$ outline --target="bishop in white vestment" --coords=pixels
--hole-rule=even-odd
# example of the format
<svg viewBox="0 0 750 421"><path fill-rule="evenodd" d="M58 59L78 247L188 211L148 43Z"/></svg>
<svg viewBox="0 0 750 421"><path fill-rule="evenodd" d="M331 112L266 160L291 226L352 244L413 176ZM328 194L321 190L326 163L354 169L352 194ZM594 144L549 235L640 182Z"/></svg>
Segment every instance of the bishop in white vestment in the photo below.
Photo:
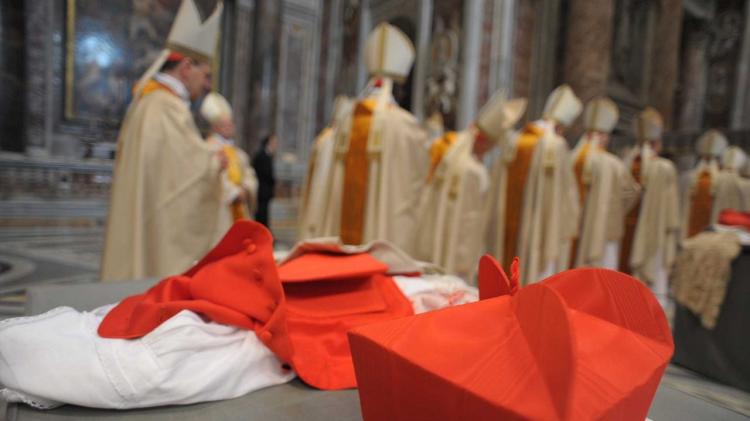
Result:
<svg viewBox="0 0 750 421"><path fill-rule="evenodd" d="M566 141L559 133L563 128L572 124L582 110L582 105L569 86L563 85L553 91L546 103L542 119L528 124L520 134L509 139L502 148L501 156L496 160L491 173L491 188L485 213L487 224L486 234L487 248L504 266L509 267L515 255L521 259L521 280L525 283L535 282L567 268L569 262L571 242L577 233L580 210L574 176L569 163L569 149Z"/></svg>
<svg viewBox="0 0 750 421"><path fill-rule="evenodd" d="M415 258L434 263L451 273L471 281L482 253L484 225L483 211L490 186L488 172L481 160L485 152L499 142L520 118L525 110L526 99L516 99L507 101L500 95L496 95L483 109L474 124L466 130L452 136L455 140L451 143L437 164L423 192L420 204Z"/></svg>
<svg viewBox="0 0 750 421"><path fill-rule="evenodd" d="M637 202L640 192L640 187L620 159L606 150L609 137L619 118L619 111L615 103L607 97L592 99L586 106L583 116L585 132L572 152L572 165L577 184L582 213L581 227L571 257L571 264L576 267L603 267L615 270L618 268L620 242L624 232L624 217Z"/></svg>
<svg viewBox="0 0 750 421"><path fill-rule="evenodd" d="M408 253L412 253L415 228L417 224L417 206L429 165L426 133L413 115L396 104L392 94L393 80L403 80L407 77L414 58L414 48L406 35L392 25L384 23L377 26L370 35L366 44L365 56L371 79L362 97L356 101L351 112L346 114L334 132L334 161L326 178L330 182L328 210L325 214L321 236L337 236L346 244L361 244L376 240L388 240Z"/></svg>
<svg viewBox="0 0 750 421"><path fill-rule="evenodd" d="M221 205L221 173L226 163L225 157L204 141L197 128L190 110L190 101L206 93L210 85L211 59L215 50L222 9L221 3L210 17L202 24L198 10L192 0L182 2L168 37L166 48L136 86L133 100L124 119L118 138L109 211L100 277L105 281L168 276L186 270L212 247L217 223L216 216Z"/></svg>

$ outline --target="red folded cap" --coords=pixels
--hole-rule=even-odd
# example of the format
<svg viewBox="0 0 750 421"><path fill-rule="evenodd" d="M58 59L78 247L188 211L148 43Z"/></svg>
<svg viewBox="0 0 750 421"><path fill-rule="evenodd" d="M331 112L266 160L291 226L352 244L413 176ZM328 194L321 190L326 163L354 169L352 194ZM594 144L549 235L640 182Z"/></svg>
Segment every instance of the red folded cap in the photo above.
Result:
<svg viewBox="0 0 750 421"><path fill-rule="evenodd" d="M339 254L316 252L310 252L282 264L279 268L279 276L283 283L305 282L318 280L355 279L366 278L376 274L385 274L389 267L366 253L354 254Z"/></svg>
<svg viewBox="0 0 750 421"><path fill-rule="evenodd" d="M503 277L502 270L485 256L480 264L480 286L496 284L485 296L495 295L478 302L357 328L349 333L364 420L461 419L483 420L510 419L559 420L616 419L644 419L674 348L666 317L650 291L639 281L622 273L601 269L580 269L567 271L512 293L512 280Z"/></svg>
<svg viewBox="0 0 750 421"><path fill-rule="evenodd" d="M750 231L750 213L738 211L730 209L726 209L721 211L719 217L718 222L723 225L735 226L743 228L746 230Z"/></svg>
<svg viewBox="0 0 750 421"><path fill-rule="evenodd" d="M271 233L260 224L247 220L235 223L220 242L197 264L182 275L166 278L144 293L126 298L110 311L102 321L98 329L99 336L110 338L136 338L144 336L168 319L182 310L192 310L215 322L255 331L259 339L282 360L291 362L292 348L287 332L286 317L286 303L273 256Z"/></svg>
<svg viewBox="0 0 750 421"><path fill-rule="evenodd" d="M333 390L357 387L347 333L352 328L371 323L412 315L413 311L411 304L389 276L384 276L388 266L366 253L350 255L308 252L281 265L279 271L284 287L288 310L287 317L289 336L295 351L292 364L299 377L308 384L319 389Z"/></svg>
<svg viewBox="0 0 750 421"><path fill-rule="evenodd" d="M172 51L167 57L167 62L179 61L181 60L186 57L182 54L178 52Z"/></svg>

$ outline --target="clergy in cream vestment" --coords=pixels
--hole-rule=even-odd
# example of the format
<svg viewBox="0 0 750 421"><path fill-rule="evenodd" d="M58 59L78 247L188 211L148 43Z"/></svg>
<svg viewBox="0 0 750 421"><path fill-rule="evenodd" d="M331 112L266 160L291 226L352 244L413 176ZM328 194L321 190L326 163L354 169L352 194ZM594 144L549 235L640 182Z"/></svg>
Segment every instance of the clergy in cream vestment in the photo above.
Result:
<svg viewBox="0 0 750 421"><path fill-rule="evenodd" d="M200 112L203 117L211 126L211 132L206 140L211 145L225 154L227 161L227 166L222 175L222 185L221 196L223 205L219 209L217 217L217 227L214 237L214 243L218 243L234 222L243 219L250 219L256 205L258 186L258 180L254 171L250 164L248 156L244 151L235 145L234 137L236 133L236 128L231 107L228 101L218 93L212 92L205 97L202 103Z"/></svg>
<svg viewBox="0 0 750 421"><path fill-rule="evenodd" d="M698 162L695 168L688 173L683 184L682 199L682 211L683 223L682 234L684 238L691 237L703 231L715 223L719 213L714 210L720 168L719 161L727 145L727 140L721 132L712 129L703 134L698 140L696 146L696 151L698 155Z"/></svg>
<svg viewBox="0 0 750 421"><path fill-rule="evenodd" d="M437 164L422 194L419 212L415 258L434 263L451 273L468 280L472 279L482 252L484 224L484 207L489 187L489 174L481 160L484 153L502 139L523 114L526 104L526 99L505 100L502 95L497 95L483 108L473 126L459 133L452 133L453 140Z"/></svg>
<svg viewBox="0 0 750 421"><path fill-rule="evenodd" d="M300 210L298 233L299 241L324 236L323 227L323 222L330 206L330 182L327 178L332 174L331 167L335 161L335 153L334 149L335 141L334 134L339 127L343 118L351 113L353 103L350 98L343 96L338 96L334 103L333 117L330 125L322 130L313 142L309 158L307 172Z"/></svg>
<svg viewBox="0 0 750 421"><path fill-rule="evenodd" d="M612 100L603 97L594 99L587 104L583 116L585 131L572 153L571 161L578 188L579 202L582 208L582 217L580 231L571 256L571 264L577 267L590 266L607 268L616 270L618 265L620 240L623 234L624 220L625 214L636 204L640 191L640 187L620 159L606 150L610 134L617 123L619 116L618 108Z"/></svg>
<svg viewBox="0 0 750 421"><path fill-rule="evenodd" d="M184 271L212 246L217 223L216 217L221 205L221 173L225 160L215 149L203 140L194 122L190 109L190 101L204 94L210 82L210 60L214 53L221 17L222 3L203 24L193 0L186 0L181 4L167 41L167 47L136 86L133 99L119 132L101 273L103 281L165 276Z"/></svg>
<svg viewBox="0 0 750 421"><path fill-rule="evenodd" d="M335 161L331 167L329 209L325 214L322 236L339 236L344 244L360 244L375 240L388 240L408 253L412 252L417 216L416 211L420 192L426 178L429 164L426 133L415 117L397 105L392 95L393 80L405 80L414 58L414 47L404 33L385 22L377 26L366 41L365 57L371 79L362 97L356 101L352 111L343 117L340 125L333 134L335 141Z"/></svg>
<svg viewBox="0 0 750 421"><path fill-rule="evenodd" d="M635 119L635 132L638 142L625 161L635 180L640 183L642 190L640 201L626 216L625 230L620 255L620 270L632 274L639 279L649 284L662 305L666 305L668 293L668 276L675 257L680 228L680 217L677 172L671 161L658 156L663 128L663 121L659 113L651 107L647 107Z"/></svg>
<svg viewBox="0 0 750 421"><path fill-rule="evenodd" d="M502 147L502 153L495 162L491 174L490 190L485 215L487 219L486 239L489 252L498 258L502 265L508 267L517 255L523 261L521 278L524 283L536 282L567 267L570 256L570 243L576 235L580 211L574 177L569 162L569 150L565 139L557 133L573 122L581 112L582 105L569 86L563 85L553 91L546 103L542 119L528 124L521 133L507 141Z"/></svg>
<svg viewBox="0 0 750 421"><path fill-rule="evenodd" d="M717 223L719 215L723 209L731 209L745 212L750 210L750 192L747 187L747 180L740 175L740 170L747 164L747 156L743 150L736 146L731 146L726 149L722 157L722 168L717 178L717 182L715 188L715 197L712 212L711 223Z"/></svg>

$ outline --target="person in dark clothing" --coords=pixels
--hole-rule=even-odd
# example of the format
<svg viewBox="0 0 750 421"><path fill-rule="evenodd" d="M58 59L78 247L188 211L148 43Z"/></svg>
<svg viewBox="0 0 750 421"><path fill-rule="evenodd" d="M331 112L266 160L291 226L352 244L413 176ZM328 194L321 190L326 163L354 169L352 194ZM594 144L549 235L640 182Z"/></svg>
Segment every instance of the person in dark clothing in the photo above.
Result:
<svg viewBox="0 0 750 421"><path fill-rule="evenodd" d="M255 215L255 219L270 229L270 222L269 207L271 199L274 197L276 180L275 176L273 160L277 145L277 138L275 134L272 134L263 139L261 146L252 159L252 165L256 173L259 183L257 209Z"/></svg>

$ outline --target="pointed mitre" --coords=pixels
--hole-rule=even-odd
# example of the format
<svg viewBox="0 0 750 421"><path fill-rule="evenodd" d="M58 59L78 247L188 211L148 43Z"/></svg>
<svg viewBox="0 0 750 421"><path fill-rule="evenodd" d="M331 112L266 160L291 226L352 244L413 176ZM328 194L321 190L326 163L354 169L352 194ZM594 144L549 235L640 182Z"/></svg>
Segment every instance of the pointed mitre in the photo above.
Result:
<svg viewBox="0 0 750 421"><path fill-rule="evenodd" d="M215 53L218 34L220 29L221 17L223 9L223 3L219 1L214 11L208 19L202 23L198 9L193 0L183 0L173 23L163 51L140 78L135 86L134 93L140 92L146 82L156 74L167 60L171 53L176 53L206 62L210 62Z"/></svg>
<svg viewBox="0 0 750 421"><path fill-rule="evenodd" d="M211 124L214 124L223 120L230 119L232 118L232 108L228 101L220 94L215 92L211 92L204 97L200 110L200 113L203 118Z"/></svg>
<svg viewBox="0 0 750 421"><path fill-rule="evenodd" d="M586 130L595 131L605 133L611 133L617 123L619 116L619 111L617 105L610 99L606 97L602 97L591 100L587 104L583 115L584 125Z"/></svg>
<svg viewBox="0 0 750 421"><path fill-rule="evenodd" d="M747 161L747 156L744 151L740 148L736 146L729 146L725 151L722 157L722 165L725 169L737 172L741 171L746 165Z"/></svg>
<svg viewBox="0 0 750 421"><path fill-rule="evenodd" d="M638 141L657 140L661 139L664 126L663 120L660 113L652 107L647 107L640 113L639 113L634 121L634 130Z"/></svg>
<svg viewBox="0 0 750 421"><path fill-rule="evenodd" d="M728 143L727 138L719 131L714 129L710 129L700 136L696 144L696 151L701 156L708 156L717 158L720 157L726 148Z"/></svg>
<svg viewBox="0 0 750 421"><path fill-rule="evenodd" d="M543 113L543 118L553 120L564 126L570 126L580 114L582 110L582 103L572 90L569 85L565 84L555 89L549 96L546 102Z"/></svg>
<svg viewBox="0 0 750 421"><path fill-rule="evenodd" d="M394 26L387 23L381 23L371 32L366 42L365 53L365 58L369 76L379 76L388 77L400 81L405 80L409 73L415 57L415 49L412 43L404 33Z"/></svg>
<svg viewBox="0 0 750 421"><path fill-rule="evenodd" d="M506 100L503 94L499 92L494 94L490 100L481 110L475 123L478 129L489 138L493 141L500 139L504 132L512 127L522 116L526 108L527 102L526 98L518 98Z"/></svg>
<svg viewBox="0 0 750 421"><path fill-rule="evenodd" d="M209 18L202 22L198 8L193 0L183 0L174 21L168 37L166 47L172 51L207 62L213 58L216 50L217 37L219 33L223 6L222 1L218 2L217 6Z"/></svg>

